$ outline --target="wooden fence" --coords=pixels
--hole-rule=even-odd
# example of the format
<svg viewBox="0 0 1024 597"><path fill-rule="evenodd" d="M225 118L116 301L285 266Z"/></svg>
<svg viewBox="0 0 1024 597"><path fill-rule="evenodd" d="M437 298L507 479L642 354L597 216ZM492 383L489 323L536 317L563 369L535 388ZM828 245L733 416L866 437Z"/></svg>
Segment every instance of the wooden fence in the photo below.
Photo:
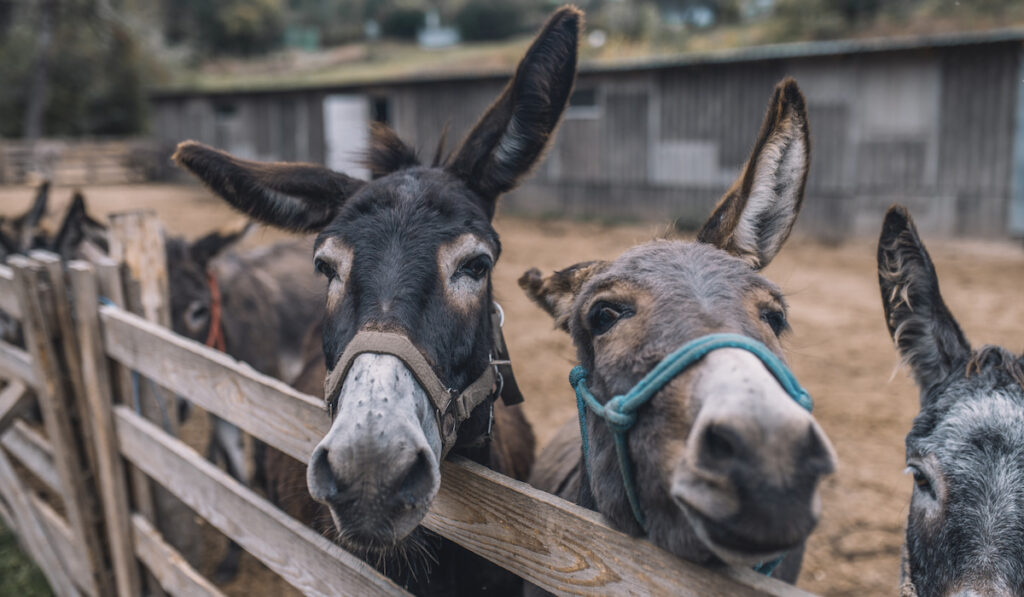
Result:
<svg viewBox="0 0 1024 597"><path fill-rule="evenodd" d="M305 461L330 424L321 400L304 394L215 350L180 336L124 308L124 297L140 291L131 267L109 261L60 263L54 256L37 252L0 267L0 308L21 321L27 348L0 343L0 376L11 380L0 393L0 516L19 536L27 553L40 565L58 595L134 595L165 592L171 595L221 595L220 591L190 565L164 533L145 489L145 479L164 489L303 593L311 595L401 595L407 593L362 561L288 515L204 459L194 449L146 417L132 397L142 375L296 459ZM601 516L460 458L442 463L443 485L422 525L557 595L807 595L803 591L744 569L705 569L610 528ZM45 434L24 418L34 394L41 408Z"/></svg>
<svg viewBox="0 0 1024 597"><path fill-rule="evenodd" d="M35 175L63 185L136 183L160 178L167 168L167 148L161 148L152 140L144 138L123 139L42 139L32 143L13 140L0 140L0 184L22 184L31 181Z"/></svg>

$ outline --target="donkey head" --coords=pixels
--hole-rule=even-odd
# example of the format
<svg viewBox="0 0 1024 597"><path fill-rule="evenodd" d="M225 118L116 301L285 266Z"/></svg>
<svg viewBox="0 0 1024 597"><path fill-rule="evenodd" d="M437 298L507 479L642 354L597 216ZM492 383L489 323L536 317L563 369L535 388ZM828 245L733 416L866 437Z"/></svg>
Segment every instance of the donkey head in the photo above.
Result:
<svg viewBox="0 0 1024 597"><path fill-rule="evenodd" d="M934 266L905 208L894 205L885 217L878 248L878 273L887 326L904 361L908 364L920 390L921 409L906 440L906 462L915 484L910 506L904 556L903 583L908 592L923 595L1020 595L1024 590L1024 358L992 345L973 351L942 299Z"/></svg>
<svg viewBox="0 0 1024 597"><path fill-rule="evenodd" d="M169 238L166 243L167 265L170 294L172 328L178 333L202 343L209 336L213 303L212 289L209 282L208 269L212 260L243 238L250 228L251 222L245 225L214 231L190 243L183 238Z"/></svg>
<svg viewBox="0 0 1024 597"><path fill-rule="evenodd" d="M597 508L621 528L645 534L655 543L687 559L702 561L715 556L733 564L755 564L801 544L815 525L819 513L818 479L834 470L833 448L813 418L788 395L759 359L743 349L725 348L712 351L672 380L641 408L627 439L638 500L647 522L643 529L631 513L608 426L592 416L588 421L592 478L589 490ZM656 241L633 248L614 261L581 263L542 279L537 269L526 273L519 283L572 337L593 394L601 404L628 391L660 361L685 343L712 333L738 333L757 340L781 357L780 337L787 331L786 304L778 287L759 274L784 244L800 209L809 160L809 142L804 101L794 81L786 80L777 86L755 148L741 177L723 198L699 234L699 242Z"/></svg>
<svg viewBox="0 0 1024 597"><path fill-rule="evenodd" d="M569 7L558 10L544 27L517 68L516 75L448 161L428 167L387 127L374 127L369 162L375 180L366 182L310 164L263 164L241 160L193 142L180 144L174 160L194 173L230 204L259 220L281 228L318 233L313 263L328 281L322 346L332 382L325 397L336 414L331 428L311 456L307 480L311 496L329 506L342 542L360 552L388 550L409 534L423 517L439 487L443 431L420 369L390 353L363 352L339 369L339 360L358 332L383 332L403 337L422 357L440 385L460 392L489 368L491 340L491 272L501 249L491 222L498 196L512 188L537 160L553 134L573 87L581 13ZM491 404L483 402L458 426L456 448L487 434Z"/></svg>

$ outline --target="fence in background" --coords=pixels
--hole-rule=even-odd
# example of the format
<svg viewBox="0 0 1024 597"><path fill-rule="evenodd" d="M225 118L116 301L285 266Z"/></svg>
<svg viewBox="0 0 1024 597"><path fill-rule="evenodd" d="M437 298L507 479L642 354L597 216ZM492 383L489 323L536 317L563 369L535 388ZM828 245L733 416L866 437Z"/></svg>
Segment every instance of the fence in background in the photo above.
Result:
<svg viewBox="0 0 1024 597"><path fill-rule="evenodd" d="M112 254L124 257L122 264L111 260L63 263L45 252L10 259L9 267L0 266L0 309L21 321L26 348L0 343L0 376L11 380L0 394L0 515L15 531L58 595L134 595L165 592L171 595L221 595L220 591L189 564L169 534L153 488L168 492L303 593L311 595L399 595L407 593L378 572L222 472L173 434L173 428L156 424L135 399L145 377L303 462L330 425L322 403L219 352L175 334L159 324L166 288L162 238L156 216L137 214L112 221ZM557 595L641 594L806 596L805 592L745 569L709 570L681 560L648 543L613 530L596 514L465 460L455 459L442 464L442 487L422 525ZM34 395L41 408L45 434L25 419Z"/></svg>
<svg viewBox="0 0 1024 597"><path fill-rule="evenodd" d="M39 178L45 178L62 185L111 184L142 182L159 178L167 166L168 150L161 151L157 142L146 138L84 140L44 139L32 143L4 140L0 141L0 184L19 184L30 183Z"/></svg>

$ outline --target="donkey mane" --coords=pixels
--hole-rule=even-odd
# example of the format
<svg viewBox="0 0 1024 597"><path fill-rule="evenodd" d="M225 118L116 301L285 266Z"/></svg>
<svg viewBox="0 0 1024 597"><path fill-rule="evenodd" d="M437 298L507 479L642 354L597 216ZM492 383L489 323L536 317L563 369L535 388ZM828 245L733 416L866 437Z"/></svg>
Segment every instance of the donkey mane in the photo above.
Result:
<svg viewBox="0 0 1024 597"><path fill-rule="evenodd" d="M363 166L370 170L372 178L376 179L403 169L416 167L423 165L416 150L408 146L390 126L380 122L373 122L370 129L370 142L368 148L360 161ZM431 167L447 167L452 158L452 152L446 153L446 144L450 126L450 122L446 122L441 132L434 151Z"/></svg>
<svg viewBox="0 0 1024 597"><path fill-rule="evenodd" d="M965 378L969 379L973 376L981 374L985 369L990 367L1003 370L1024 390L1024 355L1018 356L1002 347L993 345L986 345L972 352L966 367Z"/></svg>

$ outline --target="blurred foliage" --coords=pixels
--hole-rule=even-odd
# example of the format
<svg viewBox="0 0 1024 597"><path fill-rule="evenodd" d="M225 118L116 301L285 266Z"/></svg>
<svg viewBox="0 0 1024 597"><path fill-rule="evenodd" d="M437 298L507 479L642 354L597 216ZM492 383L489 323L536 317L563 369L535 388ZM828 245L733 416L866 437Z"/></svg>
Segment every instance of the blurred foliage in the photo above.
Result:
<svg viewBox="0 0 1024 597"><path fill-rule="evenodd" d="M20 550L16 536L0 522L0 597L48 597L53 594L44 576L37 566Z"/></svg>
<svg viewBox="0 0 1024 597"><path fill-rule="evenodd" d="M217 55L225 54L248 55L261 54L278 47L282 40L286 19L286 8L283 0L162 0L164 11L164 33L169 43L185 43L202 53Z"/></svg>
<svg viewBox="0 0 1024 597"><path fill-rule="evenodd" d="M401 4L386 7L377 12L377 19L380 25L381 34L386 37L411 41L416 39L417 32L424 27L426 11L422 7L408 4Z"/></svg>
<svg viewBox="0 0 1024 597"><path fill-rule="evenodd" d="M522 32L525 13L522 3L518 3L511 0L468 0L455 15L455 24L463 40L468 41L501 40Z"/></svg>
<svg viewBox="0 0 1024 597"><path fill-rule="evenodd" d="M99 0L60 0L56 5L52 45L47 49L49 61L48 91L43 99L45 103L43 133L48 136L113 135L134 134L144 129L147 113L145 90L148 72L153 71L153 65L140 41L127 24L112 14L104 14ZM36 57L36 28L42 3L0 2L0 95L0 136L15 137L21 135L27 102L28 82Z"/></svg>

